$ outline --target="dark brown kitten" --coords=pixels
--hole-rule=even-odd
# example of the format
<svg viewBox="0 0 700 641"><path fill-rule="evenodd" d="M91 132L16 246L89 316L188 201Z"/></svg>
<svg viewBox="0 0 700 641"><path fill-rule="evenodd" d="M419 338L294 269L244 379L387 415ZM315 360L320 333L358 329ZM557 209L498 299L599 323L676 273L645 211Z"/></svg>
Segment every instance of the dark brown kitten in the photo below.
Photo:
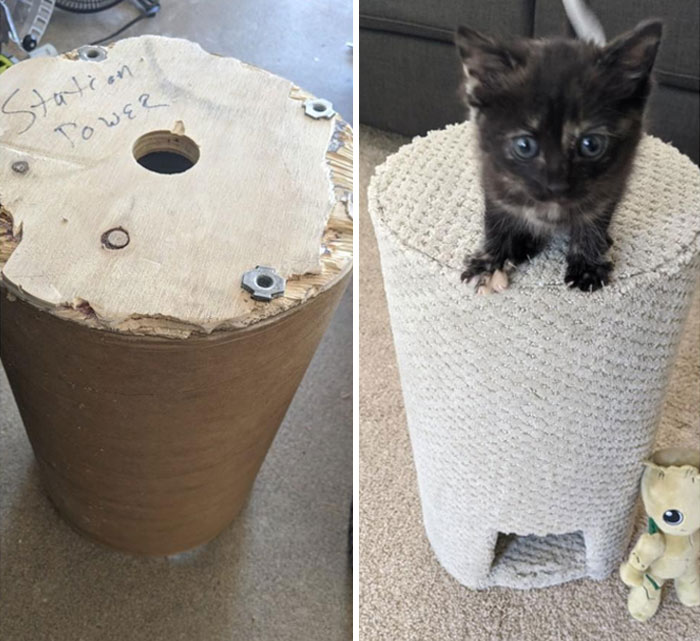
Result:
<svg viewBox="0 0 700 641"><path fill-rule="evenodd" d="M565 282L588 292L607 284L613 264L605 256L612 242L607 230L616 206L622 194L641 133L643 112L650 87L650 75L663 29L660 21L647 21L603 47L573 39L532 40L528 39L500 41L460 26L455 39L465 68L467 103L475 109L483 160L482 182L485 193L485 244L481 252L467 259L463 280L473 282L480 293L502 290L508 283L508 273L519 263L539 253L554 232L567 231L570 236Z"/></svg>

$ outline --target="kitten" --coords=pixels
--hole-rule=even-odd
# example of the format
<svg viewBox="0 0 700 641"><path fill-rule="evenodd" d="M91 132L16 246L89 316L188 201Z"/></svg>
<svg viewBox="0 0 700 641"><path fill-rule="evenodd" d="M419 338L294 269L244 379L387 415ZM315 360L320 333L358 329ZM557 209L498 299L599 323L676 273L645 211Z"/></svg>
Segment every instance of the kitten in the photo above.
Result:
<svg viewBox="0 0 700 641"><path fill-rule="evenodd" d="M483 162L482 181L485 197L485 244L480 252L467 258L462 280L472 282L480 294L503 290L508 284L508 275L520 263L538 254L555 232L564 231L570 235L565 282L584 291L593 291L608 283L612 265L606 254L612 242L607 229L624 189L641 132L643 112L650 88L650 75L660 41L662 26L659 21L646 21L604 46L573 39L534 39L498 40L460 26L455 39L464 65L467 102L475 110Z"/></svg>

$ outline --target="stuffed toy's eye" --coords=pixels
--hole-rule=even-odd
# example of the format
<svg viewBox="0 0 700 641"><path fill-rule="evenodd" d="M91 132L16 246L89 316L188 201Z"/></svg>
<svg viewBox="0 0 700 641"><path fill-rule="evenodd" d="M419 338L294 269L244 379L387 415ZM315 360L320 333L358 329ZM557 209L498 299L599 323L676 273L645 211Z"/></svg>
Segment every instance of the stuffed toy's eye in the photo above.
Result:
<svg viewBox="0 0 700 641"><path fill-rule="evenodd" d="M578 144L578 151L583 158L594 159L601 157L607 148L607 137L599 134L589 134L581 137Z"/></svg>
<svg viewBox="0 0 700 641"><path fill-rule="evenodd" d="M518 158L524 160L528 160L536 157L539 152L539 146L535 138L529 135L524 135L513 138L511 144L514 155Z"/></svg>
<svg viewBox="0 0 700 641"><path fill-rule="evenodd" d="M672 525L679 525L683 520L683 515L680 511L673 509L665 511L663 515L663 519L667 524Z"/></svg>

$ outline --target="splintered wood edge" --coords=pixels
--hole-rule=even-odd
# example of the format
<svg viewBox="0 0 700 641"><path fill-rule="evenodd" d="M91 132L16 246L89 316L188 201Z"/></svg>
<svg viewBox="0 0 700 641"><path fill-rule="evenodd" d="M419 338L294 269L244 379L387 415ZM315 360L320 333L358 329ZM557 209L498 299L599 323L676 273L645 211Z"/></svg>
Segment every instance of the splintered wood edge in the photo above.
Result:
<svg viewBox="0 0 700 641"><path fill-rule="evenodd" d="M78 299L58 307L48 306L42 301L30 299L2 275L0 282L9 300L22 299L45 311L67 320L81 323L92 328L142 336L156 336L179 339L221 331L242 329L275 317L300 305L336 284L352 269L353 245L353 134L351 126L335 115L333 132L327 148L326 161L335 202L319 245L321 272L295 275L288 278L284 295L269 302L253 301L252 309L246 315L209 326L189 323L179 319L160 315L148 316L134 314L114 324L98 316L87 301ZM23 237L21 225L15 226L11 213L0 204L0 273ZM289 98L302 102L315 97L294 85ZM75 58L78 53L68 52L64 57Z"/></svg>

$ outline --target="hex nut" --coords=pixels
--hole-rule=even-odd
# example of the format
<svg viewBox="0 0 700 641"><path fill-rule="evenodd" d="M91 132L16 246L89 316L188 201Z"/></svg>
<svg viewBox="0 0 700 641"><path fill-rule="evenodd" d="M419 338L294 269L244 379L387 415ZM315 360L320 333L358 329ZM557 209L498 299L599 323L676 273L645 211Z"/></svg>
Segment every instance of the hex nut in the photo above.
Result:
<svg viewBox="0 0 700 641"><path fill-rule="evenodd" d="M315 98L317 99L311 99L304 102L304 107L306 115L316 119L324 118L328 119L333 117L336 113L331 102L327 100Z"/></svg>
<svg viewBox="0 0 700 641"><path fill-rule="evenodd" d="M105 49L101 47L93 45L80 46L77 51L80 59L89 62L99 62L105 60L107 57L107 53Z"/></svg>
<svg viewBox="0 0 700 641"><path fill-rule="evenodd" d="M283 295L286 287L286 280L277 273L274 268L263 266L257 266L256 268L245 272L243 275L241 285L243 289L251 293L253 299L255 300L268 302L275 298Z"/></svg>

